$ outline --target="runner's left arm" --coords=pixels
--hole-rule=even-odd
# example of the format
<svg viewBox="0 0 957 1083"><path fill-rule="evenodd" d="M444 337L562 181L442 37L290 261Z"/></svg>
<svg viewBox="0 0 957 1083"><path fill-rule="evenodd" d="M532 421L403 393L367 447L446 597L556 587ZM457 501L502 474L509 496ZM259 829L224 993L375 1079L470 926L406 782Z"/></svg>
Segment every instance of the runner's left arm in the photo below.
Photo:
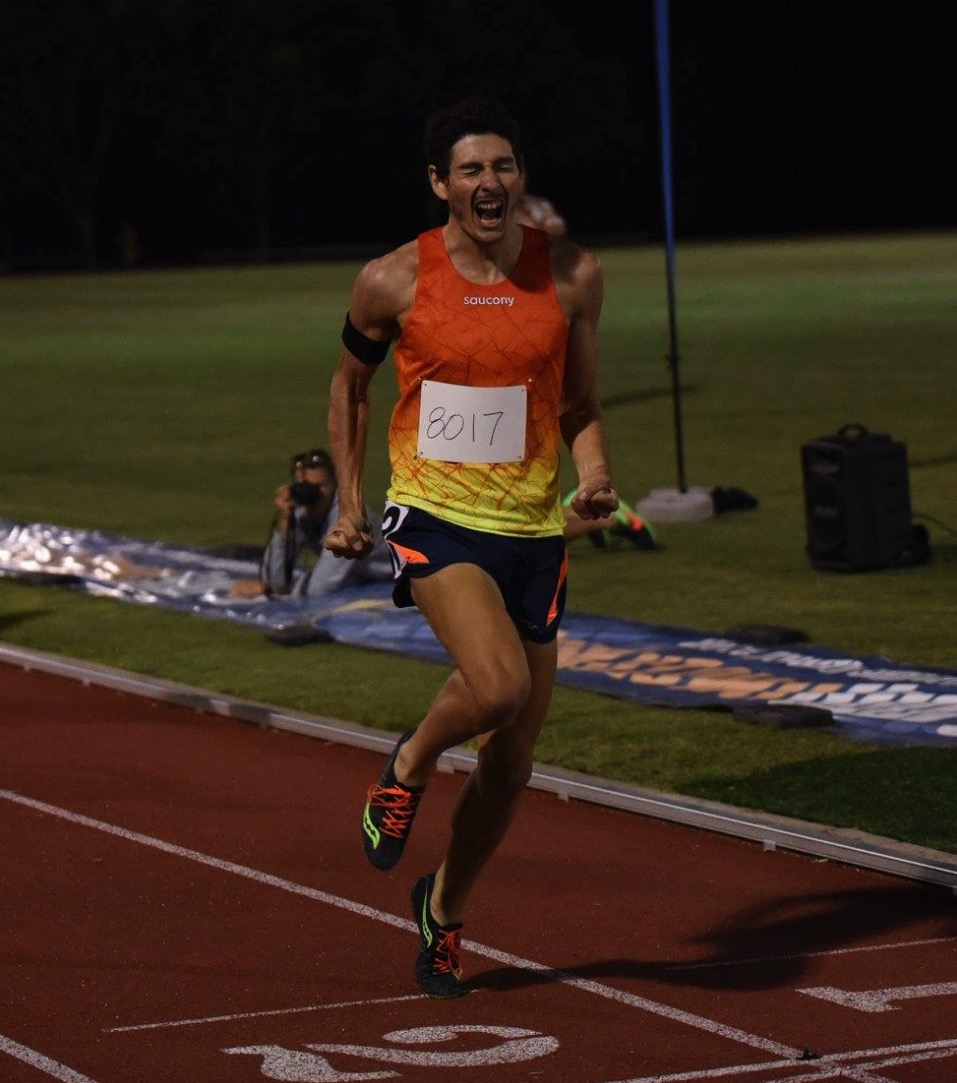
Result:
<svg viewBox="0 0 957 1083"><path fill-rule="evenodd" d="M559 292L564 299L569 316L569 333L563 394L564 408L560 420L562 435L571 455L578 477L578 490L571 503L572 508L582 519L599 519L613 512L618 507L618 498L612 486L611 472L597 387L598 359L598 329L603 300L603 273L599 262L592 254L580 249L573 249L575 257L562 277Z"/></svg>

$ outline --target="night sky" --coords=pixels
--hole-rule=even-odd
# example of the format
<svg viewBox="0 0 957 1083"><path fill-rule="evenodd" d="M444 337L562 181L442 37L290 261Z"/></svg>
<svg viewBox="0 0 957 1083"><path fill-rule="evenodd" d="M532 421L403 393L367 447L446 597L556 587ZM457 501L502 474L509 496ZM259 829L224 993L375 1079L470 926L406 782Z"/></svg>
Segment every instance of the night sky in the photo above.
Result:
<svg viewBox="0 0 957 1083"><path fill-rule="evenodd" d="M214 259L295 256L348 246L391 247L430 223L431 204L420 146L425 117L435 107L470 92L498 97L515 113L525 131L530 187L552 198L580 239L658 240L663 232L658 89L652 0L621 7L510 0L212 0L203 4L180 0L0 0L0 265L15 270L48 266L193 263ZM678 239L954 227L952 47L944 2L901 3L670 0L673 186Z"/></svg>

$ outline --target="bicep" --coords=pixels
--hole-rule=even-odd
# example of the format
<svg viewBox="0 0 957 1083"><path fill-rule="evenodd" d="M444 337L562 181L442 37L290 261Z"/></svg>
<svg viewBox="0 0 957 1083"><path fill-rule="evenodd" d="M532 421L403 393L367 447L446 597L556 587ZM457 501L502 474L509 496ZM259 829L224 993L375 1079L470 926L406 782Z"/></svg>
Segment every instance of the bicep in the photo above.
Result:
<svg viewBox="0 0 957 1083"><path fill-rule="evenodd" d="M595 255L575 244L562 240L552 240L552 272L558 298L569 324L567 358L568 368L576 371L580 368L587 370L594 366L597 355L598 331L604 296L604 282L602 265Z"/></svg>
<svg viewBox="0 0 957 1083"><path fill-rule="evenodd" d="M602 304L601 274L586 282L578 292L578 303L572 310L570 316L565 371L564 396L567 406L572 408L593 398L596 393L599 345L599 323Z"/></svg>

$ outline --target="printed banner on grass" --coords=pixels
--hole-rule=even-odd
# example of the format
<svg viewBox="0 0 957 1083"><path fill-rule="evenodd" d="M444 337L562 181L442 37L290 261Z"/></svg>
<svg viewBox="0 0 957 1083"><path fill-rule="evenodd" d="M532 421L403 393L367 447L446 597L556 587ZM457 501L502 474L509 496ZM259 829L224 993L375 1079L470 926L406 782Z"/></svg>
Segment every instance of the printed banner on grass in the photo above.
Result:
<svg viewBox="0 0 957 1083"><path fill-rule="evenodd" d="M957 747L957 671L906 665L878 657L855 657L829 648L810 646L766 647L692 630L567 612L559 636L558 683L660 707L743 708L817 708L831 713L835 731L854 738L906 745L929 744ZM38 524L12 524L0 520L0 574L34 582L61 582L92 594L165 607L254 626L268 633L310 628L343 643L446 663L449 659L418 610L394 608L388 583L344 590L323 599L280 600L247 593L257 576L258 563L174 546Z"/></svg>
<svg viewBox="0 0 957 1083"><path fill-rule="evenodd" d="M761 647L693 630L566 612L559 636L558 680L561 684L661 707L811 707L828 711L838 724L837 731L856 738L910 745L930 743L957 747L957 671L905 666L877 657L856 657L823 647ZM340 606L323 617L322 624L337 641L447 662L448 657L417 610L396 610L387 597L342 597Z"/></svg>

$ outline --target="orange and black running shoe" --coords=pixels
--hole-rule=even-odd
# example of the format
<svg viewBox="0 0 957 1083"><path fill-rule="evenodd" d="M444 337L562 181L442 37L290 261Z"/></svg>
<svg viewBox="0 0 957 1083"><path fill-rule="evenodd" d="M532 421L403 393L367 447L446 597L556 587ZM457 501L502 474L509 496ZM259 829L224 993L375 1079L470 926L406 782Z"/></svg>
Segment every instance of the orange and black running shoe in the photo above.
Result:
<svg viewBox="0 0 957 1083"><path fill-rule="evenodd" d="M397 781L394 771L395 762L400 748L416 731L410 730L399 739L379 780L369 788L362 819L364 851L370 863L377 869L388 870L395 866L401 856L425 787L408 787Z"/></svg>
<svg viewBox="0 0 957 1083"><path fill-rule="evenodd" d="M411 895L413 915L419 930L420 948L415 964L414 974L417 984L429 997L446 999L464 995L467 991L462 984L459 957L462 923L439 925L432 916L431 901L434 889L435 873L431 873L420 878L414 886Z"/></svg>

